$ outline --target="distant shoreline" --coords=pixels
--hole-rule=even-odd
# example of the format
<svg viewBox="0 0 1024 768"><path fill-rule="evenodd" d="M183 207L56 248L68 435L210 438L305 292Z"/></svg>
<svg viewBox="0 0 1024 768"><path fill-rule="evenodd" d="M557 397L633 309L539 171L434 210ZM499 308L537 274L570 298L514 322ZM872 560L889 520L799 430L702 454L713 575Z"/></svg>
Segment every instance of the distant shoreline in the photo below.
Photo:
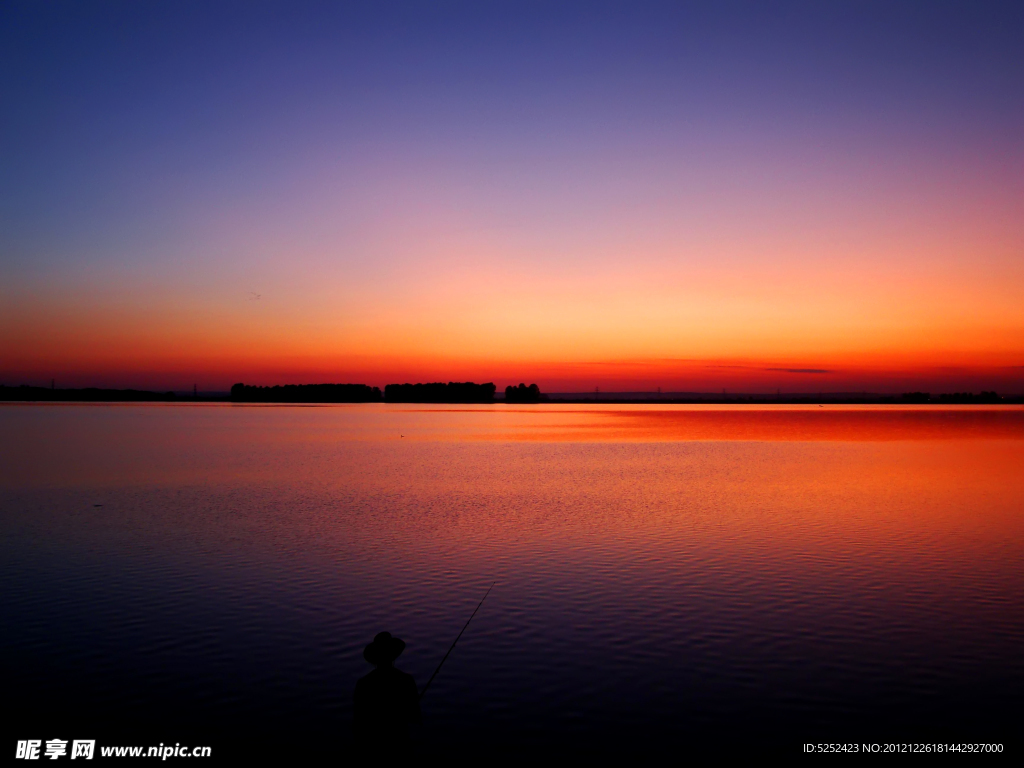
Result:
<svg viewBox="0 0 1024 768"><path fill-rule="evenodd" d="M924 398L922 393L908 393L909 396L871 393L773 393L747 393L725 394L717 393L597 392L593 393L546 393L537 403L507 403L499 393L489 403L507 406L576 404L715 405L870 405L879 404L902 405L973 405L1024 404L1024 394L999 396L992 393L946 393ZM79 402L120 403L161 402L165 403L230 402L241 404L333 404L345 402L371 402L404 404L488 404L488 401L446 400L387 400L383 398L362 400L317 399L301 394L289 397L282 393L281 399L233 399L230 392L159 392L131 389L74 388L62 389L41 387L0 385L0 402ZM296 390L306 385L295 385ZM326 385L307 385L313 387L321 387Z"/></svg>

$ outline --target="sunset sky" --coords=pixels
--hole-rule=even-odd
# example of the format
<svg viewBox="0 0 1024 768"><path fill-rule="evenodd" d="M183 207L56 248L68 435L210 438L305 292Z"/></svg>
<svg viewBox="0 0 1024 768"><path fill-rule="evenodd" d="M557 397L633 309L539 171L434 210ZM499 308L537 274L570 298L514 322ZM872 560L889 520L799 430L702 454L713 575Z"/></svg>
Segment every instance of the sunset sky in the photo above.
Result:
<svg viewBox="0 0 1024 768"><path fill-rule="evenodd" d="M622 390L792 392L1024 389L1024 3L500 3L25 2L0 5L0 383L222 390L233 384L463 380L539 383L545 391Z"/></svg>

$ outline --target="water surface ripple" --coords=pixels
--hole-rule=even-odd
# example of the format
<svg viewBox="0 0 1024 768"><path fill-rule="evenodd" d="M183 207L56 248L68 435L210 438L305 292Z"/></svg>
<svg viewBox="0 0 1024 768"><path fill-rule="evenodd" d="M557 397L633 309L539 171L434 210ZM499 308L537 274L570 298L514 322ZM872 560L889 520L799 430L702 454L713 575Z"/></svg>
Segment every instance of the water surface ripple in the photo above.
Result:
<svg viewBox="0 0 1024 768"><path fill-rule="evenodd" d="M19 692L12 738L98 738L110 743L208 743L233 756L276 749L328 755L347 749L354 681L368 670L360 652L377 631L387 629L409 643L399 665L424 683L492 580L498 583L423 701L420 747L445 751L477 742L497 751L631 752L649 749L771 749L795 755L807 741L1014 741L1024 687L1024 413L1021 409L845 409L840 416L801 409L539 408L341 406L318 408L202 406L38 406L0 407L0 499L4 689Z"/></svg>

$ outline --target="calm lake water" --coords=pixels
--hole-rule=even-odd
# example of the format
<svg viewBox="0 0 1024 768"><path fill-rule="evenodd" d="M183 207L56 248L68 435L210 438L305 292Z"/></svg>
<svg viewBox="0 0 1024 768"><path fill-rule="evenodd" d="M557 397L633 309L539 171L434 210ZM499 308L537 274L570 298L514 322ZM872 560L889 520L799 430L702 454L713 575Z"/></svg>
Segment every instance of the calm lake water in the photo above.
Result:
<svg viewBox="0 0 1024 768"><path fill-rule="evenodd" d="M9 738L95 738L106 744L208 743L221 758L257 753L343 757L350 745L351 697L356 680L369 670L361 651L379 630L388 630L408 642L398 664L423 685L491 582L498 582L424 698L421 749L596 753L654 750L799 753L804 741L991 741L1019 747L1024 661L1024 408L631 406L83 405L0 406L0 597L4 690L15 709Z"/></svg>

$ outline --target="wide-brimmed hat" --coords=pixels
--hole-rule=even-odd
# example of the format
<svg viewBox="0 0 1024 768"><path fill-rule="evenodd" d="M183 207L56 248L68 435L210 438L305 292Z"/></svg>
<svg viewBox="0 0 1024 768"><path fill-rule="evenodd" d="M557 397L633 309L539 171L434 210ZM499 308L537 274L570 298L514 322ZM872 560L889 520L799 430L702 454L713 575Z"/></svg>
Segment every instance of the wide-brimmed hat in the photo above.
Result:
<svg viewBox="0 0 1024 768"><path fill-rule="evenodd" d="M401 639L393 637L389 632L381 632L375 636L373 642L367 645L364 650L364 659L371 664L378 665L382 663L393 662L403 651L406 645Z"/></svg>

